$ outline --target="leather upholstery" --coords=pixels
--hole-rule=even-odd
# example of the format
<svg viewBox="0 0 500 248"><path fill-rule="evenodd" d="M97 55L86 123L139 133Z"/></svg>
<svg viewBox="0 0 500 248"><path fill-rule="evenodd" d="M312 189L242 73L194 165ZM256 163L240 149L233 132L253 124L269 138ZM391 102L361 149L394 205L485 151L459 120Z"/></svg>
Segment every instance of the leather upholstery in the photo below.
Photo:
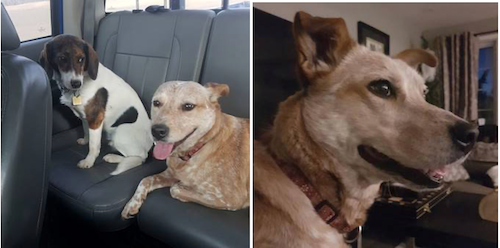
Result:
<svg viewBox="0 0 500 248"><path fill-rule="evenodd" d="M214 11L199 11L177 11L159 12L154 14L145 12L133 13L126 11L118 12L108 15L101 21L96 39L96 48L101 62L120 76L136 90L149 112L151 97L158 86L168 80L180 79L198 81ZM87 155L88 147L76 145L76 139L82 136L81 126L79 128L57 133L53 138L54 144L52 166L50 173L50 192L57 204L63 205L78 219L99 231L117 231L130 226L134 220L122 220L120 214L124 206L132 196L141 179L147 176L158 173L166 168L165 162L148 160L145 164L116 176L109 175L117 165L103 162L101 158L110 151L109 147L103 146L99 157L92 168L84 170L77 167L77 163ZM64 118L56 118L62 130L72 122L64 122Z"/></svg>
<svg viewBox="0 0 500 248"><path fill-rule="evenodd" d="M194 203L185 203L175 199L171 198L169 188L162 188L154 191L148 195L144 204L141 208L138 217L138 224L141 231L173 247L235 248L238 247L248 247L250 240L250 234L249 221L250 217L249 208L237 211L228 211L211 209Z"/></svg>
<svg viewBox="0 0 500 248"><path fill-rule="evenodd" d="M19 47L20 45L20 40L15 28L5 8L3 2L1 5L1 34L2 38L1 45L1 50L4 51L10 51L15 49Z"/></svg>
<svg viewBox="0 0 500 248"><path fill-rule="evenodd" d="M138 13L118 12L108 15L101 21L96 39L96 50L102 63L127 81L138 93L149 112L152 95L159 85L168 80L188 80L199 81L203 63L203 73L206 80L227 83L231 86L232 96L225 105L233 114L248 117L249 91L249 40L248 11L225 11L218 15L212 28L213 11L182 10L152 13L142 12ZM102 157L110 151L109 147L103 145L99 158L91 169L79 169L76 165L87 153L88 146L76 146L76 139L82 133L78 128L65 132L59 133L53 137L55 144L50 175L50 194L61 204L82 222L99 231L116 231L129 226L138 219L140 230L149 236L177 247L247 247L249 242L249 208L235 212L210 209L194 203L183 203L170 197L168 189L160 189L151 193L136 219L122 221L120 214L124 206L132 196L140 180L149 175L158 173L166 168L165 162L148 159L145 164L113 177L108 174L117 166L102 161ZM204 61L206 48L211 55ZM231 42L238 42L239 46L233 46ZM242 104L247 106L230 108ZM210 36L210 46L206 47ZM230 53L222 47L230 48Z"/></svg>
<svg viewBox="0 0 500 248"><path fill-rule="evenodd" d="M134 220L122 220L120 215L123 208L135 191L136 187L143 178L149 175L158 173L166 169L166 165L164 161L154 161L150 158L142 165L116 176L111 176L110 173L116 168L116 164L110 164L102 160L103 155L113 152L109 146L102 144L101 152L93 167L89 169L81 169L76 166L79 161L85 158L88 152L88 146L77 145L53 153L50 174L50 191L51 195L55 196L59 203L71 212L73 216L81 222L98 231L117 231L128 227Z"/></svg>
<svg viewBox="0 0 500 248"><path fill-rule="evenodd" d="M238 117L249 118L250 104L250 36L250 18L249 9L238 9L232 10L230 9L219 12L214 21L211 32L208 47L201 78L201 83L215 82L228 84L230 87L230 95L220 98L221 107L224 112Z"/></svg>
<svg viewBox="0 0 500 248"><path fill-rule="evenodd" d="M35 62L24 57L2 52L1 57L2 96L1 112L2 136L1 161L2 165L1 174L2 178L1 185L2 247L38 247L40 233L42 229L48 183L48 172L50 159L52 112L50 86L44 70ZM3 36L5 18L2 4L2 45L12 37Z"/></svg>
<svg viewBox="0 0 500 248"><path fill-rule="evenodd" d="M152 96L161 83L173 80L181 80L198 81L200 74L214 12L206 10L178 10L174 11L151 13L147 12L133 13L126 11L113 13L107 16L100 24L96 41L96 47L101 63L112 70L133 87L141 98L148 112L150 109Z"/></svg>

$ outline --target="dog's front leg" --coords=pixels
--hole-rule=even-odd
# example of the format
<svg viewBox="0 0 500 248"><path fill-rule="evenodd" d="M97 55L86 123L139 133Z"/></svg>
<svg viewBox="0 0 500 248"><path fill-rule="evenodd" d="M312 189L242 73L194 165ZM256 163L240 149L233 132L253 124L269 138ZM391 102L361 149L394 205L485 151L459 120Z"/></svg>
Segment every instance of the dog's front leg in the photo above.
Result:
<svg viewBox="0 0 500 248"><path fill-rule="evenodd" d="M88 123L86 119L82 119L82 123L84 134L84 138L81 138L77 139L77 143L81 145L85 145L88 144L89 140L89 127Z"/></svg>
<svg viewBox="0 0 500 248"><path fill-rule="evenodd" d="M84 133L84 138L79 138L77 139L77 143L81 145L85 145L88 144L89 138L89 127L88 122L84 117L77 109L73 108L71 108L71 109L75 115L76 116L82 121L82 125Z"/></svg>
<svg viewBox="0 0 500 248"><path fill-rule="evenodd" d="M170 192L172 197L179 200L183 202L194 202L211 208L227 210L236 210L237 208L233 206L223 199L222 195L208 192L200 193L194 189L185 186L180 183L178 183L171 187Z"/></svg>
<svg viewBox="0 0 500 248"><path fill-rule="evenodd" d="M141 180L133 196L126 205L123 210L121 214L123 219L128 219L133 217L133 215L137 214L144 201L149 193L156 189L166 187L170 187L179 180L172 177L168 169L163 172L155 175L149 176Z"/></svg>
<svg viewBox="0 0 500 248"><path fill-rule="evenodd" d="M78 163L78 167L83 168L89 168L93 166L96 159L100 152L101 144L102 131L103 127L103 123L101 122L99 126L95 129L89 128L89 152L86 158Z"/></svg>

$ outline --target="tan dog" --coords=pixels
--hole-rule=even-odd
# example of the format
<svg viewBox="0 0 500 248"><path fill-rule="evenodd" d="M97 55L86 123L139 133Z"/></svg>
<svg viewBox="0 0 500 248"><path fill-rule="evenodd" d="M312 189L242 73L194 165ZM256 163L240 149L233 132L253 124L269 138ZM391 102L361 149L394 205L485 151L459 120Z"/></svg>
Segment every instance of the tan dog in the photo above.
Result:
<svg viewBox="0 0 500 248"><path fill-rule="evenodd" d="M254 145L254 247L346 247L343 234L365 223L367 211L378 194L381 181L392 181L417 190L439 187L443 174L443 167L461 163L473 147L477 134L476 128L457 116L429 104L425 101L424 94L426 87L423 79L414 68L422 62L435 68L437 61L434 56L420 49L407 50L392 58L358 45L350 37L343 19L313 17L306 13L298 12L294 21L294 34L298 55L298 70L304 89L281 103L271 132L259 142Z"/></svg>
<svg viewBox="0 0 500 248"><path fill-rule="evenodd" d="M152 133L156 141L153 155L159 160L167 159L168 168L162 173L144 178L140 183L134 195L125 207L122 213L122 218L129 218L137 213L148 193L158 188L169 187L172 197L185 202L195 202L213 208L229 210L237 210L249 206L249 155L250 151L249 140L249 120L238 118L222 113L217 98L229 94L229 87L224 84L210 83L205 87L195 82L174 81L165 83L159 87L153 97L152 111Z"/></svg>

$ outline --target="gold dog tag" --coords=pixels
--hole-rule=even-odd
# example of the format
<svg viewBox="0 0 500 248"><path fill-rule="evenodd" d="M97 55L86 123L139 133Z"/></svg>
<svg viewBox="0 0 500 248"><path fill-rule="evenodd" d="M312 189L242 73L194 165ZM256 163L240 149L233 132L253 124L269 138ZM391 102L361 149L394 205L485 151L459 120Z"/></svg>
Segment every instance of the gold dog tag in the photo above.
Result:
<svg viewBox="0 0 500 248"><path fill-rule="evenodd" d="M82 103L82 99L81 95L75 96L77 95L73 95L72 98L72 104L75 106L81 105Z"/></svg>

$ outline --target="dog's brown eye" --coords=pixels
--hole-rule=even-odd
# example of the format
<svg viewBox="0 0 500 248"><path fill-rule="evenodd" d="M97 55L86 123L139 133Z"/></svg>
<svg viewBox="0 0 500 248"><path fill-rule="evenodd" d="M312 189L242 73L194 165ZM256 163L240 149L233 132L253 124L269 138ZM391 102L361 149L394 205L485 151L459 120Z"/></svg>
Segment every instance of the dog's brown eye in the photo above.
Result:
<svg viewBox="0 0 500 248"><path fill-rule="evenodd" d="M161 102L157 100L154 100L153 102L153 106L156 107L160 107L161 106Z"/></svg>
<svg viewBox="0 0 500 248"><path fill-rule="evenodd" d="M376 80L378 81L373 81L369 84L368 88L371 92L380 97L385 98L394 97L395 93L392 87L390 82L386 80Z"/></svg>
<svg viewBox="0 0 500 248"><path fill-rule="evenodd" d="M82 57L78 59L78 63L83 63L84 59L83 57Z"/></svg>
<svg viewBox="0 0 500 248"><path fill-rule="evenodd" d="M190 103L185 103L187 104L182 105L182 110L185 111L190 111L195 108L195 105Z"/></svg>

